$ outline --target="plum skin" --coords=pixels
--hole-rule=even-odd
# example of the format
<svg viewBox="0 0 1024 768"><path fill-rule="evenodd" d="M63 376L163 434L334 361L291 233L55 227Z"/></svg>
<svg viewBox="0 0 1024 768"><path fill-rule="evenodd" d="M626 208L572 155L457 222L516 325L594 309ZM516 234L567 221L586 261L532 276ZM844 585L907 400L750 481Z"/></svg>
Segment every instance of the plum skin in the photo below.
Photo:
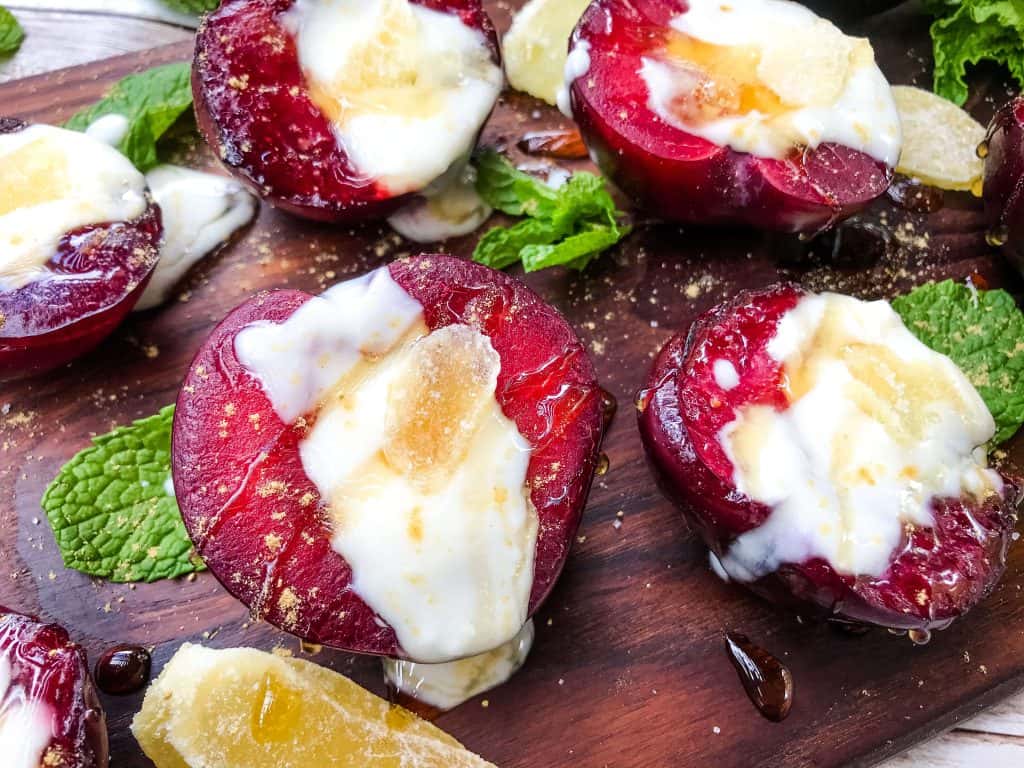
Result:
<svg viewBox="0 0 1024 768"><path fill-rule="evenodd" d="M995 242L1003 244L1003 252L1019 271L1024 272L1024 200L1021 195L1024 188L1024 98L1018 96L1004 105L997 111L990 124L984 146L988 149L984 164L983 193L986 219Z"/></svg>
<svg viewBox="0 0 1024 768"><path fill-rule="evenodd" d="M224 587L257 616L303 639L345 650L376 655L405 656L394 632L351 589L352 572L345 560L331 549L329 524L316 488L303 471L298 446L316 415L288 424L281 423L261 387L234 356L234 337L252 321L282 322L312 296L295 290L280 290L260 295L236 308L213 332L195 357L179 396L172 435L172 476L185 523L197 550ZM496 393L500 406L534 448L527 476L539 522L529 614L533 614L551 591L565 563L594 474L603 430L601 397L593 367L580 341L563 317L518 280L477 264L442 255L423 255L388 265L394 280L423 305L426 324L432 330L454 323L469 323L489 337L502 360ZM283 541L282 554L260 548L269 532ZM282 494L265 494L259 489L283 485Z"/></svg>
<svg viewBox="0 0 1024 768"><path fill-rule="evenodd" d="M134 221L90 225L64 235L48 265L51 274L16 289L0 291L0 382L15 380L47 372L91 351L117 328L139 300L157 264L163 229L159 207L150 198L147 209ZM27 128L24 122L0 117L0 134ZM76 276L98 271L103 275L80 281Z"/></svg>
<svg viewBox="0 0 1024 768"><path fill-rule="evenodd" d="M85 651L70 639L66 630L58 624L45 624L34 617L21 614L0 606L0 654L11 654L20 665L15 667L12 682L21 684L36 694L43 693L47 704L56 709L53 723L60 732L50 741L50 748L57 748L59 756L73 761L58 763L65 768L107 768L109 751L105 716L95 687L90 676ZM24 670L33 665L39 666L35 674Z"/></svg>
<svg viewBox="0 0 1024 768"><path fill-rule="evenodd" d="M192 88L199 131L231 173L269 203L295 216L327 223L349 223L387 218L417 197L416 191L393 196L380 182L363 177L338 144L329 120L311 100L293 39L282 28L277 18L294 4L294 0L227 0L215 11L203 18L198 31L192 72ZM497 32L479 0L411 0L417 4L439 11L456 12L466 25L483 33L496 65L502 66ZM245 81L245 88L228 85Z"/></svg>
<svg viewBox="0 0 1024 768"><path fill-rule="evenodd" d="M638 399L638 423L648 459L666 495L679 507L708 547L720 557L739 535L764 523L771 509L741 494L732 483L732 466L717 443L717 432L733 418L734 409L751 401L784 408L786 399L779 385L780 367L764 352L779 320L804 294L798 286L781 285L756 291L748 291L700 316L687 333L674 336L663 348ZM934 528L916 528L903 542L888 570L878 578L840 574L819 557L802 563L784 563L777 571L744 586L760 596L806 615L904 630L943 628L990 594L1005 569L1005 556L1011 541L1021 489L1019 481L1004 475L1005 491L974 504L964 499L937 499L933 502ZM725 394L713 383L712 364L727 349L740 370L741 386Z"/></svg>
<svg viewBox="0 0 1024 768"><path fill-rule="evenodd" d="M711 225L736 224L786 232L815 232L853 215L885 192L892 180L894 169L856 150L836 144L823 144L780 160L762 158L717 145L666 124L646 104L646 87L637 73L624 70L651 46L651 37L635 30L664 28L672 16L685 10L685 2L677 0L668 3L651 0L595 0L583 15L570 40L570 50L583 41L591 43L591 73L573 81L569 89L572 112L597 166L641 208L668 220ZM615 56L599 54L601 45L616 47Z"/></svg>

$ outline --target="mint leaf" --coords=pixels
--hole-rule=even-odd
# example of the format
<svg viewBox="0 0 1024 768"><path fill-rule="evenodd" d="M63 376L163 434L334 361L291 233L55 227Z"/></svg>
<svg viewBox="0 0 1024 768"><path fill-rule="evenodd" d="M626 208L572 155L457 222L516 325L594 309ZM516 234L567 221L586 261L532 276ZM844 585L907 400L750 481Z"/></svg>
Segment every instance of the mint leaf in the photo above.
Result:
<svg viewBox="0 0 1024 768"><path fill-rule="evenodd" d="M994 61L1007 67L1018 83L1024 85L1024 4L1018 0L964 0L958 3L947 0L926 0L926 9L940 17L931 26L935 62L934 81L934 92L959 105L963 105L969 95L965 79L967 64L974 65L984 60Z"/></svg>
<svg viewBox="0 0 1024 768"><path fill-rule="evenodd" d="M1011 295L1002 290L978 291L966 285L949 280L939 283L929 283L893 300L892 305L909 329L925 344L952 359L961 369L976 388L995 419L997 429L993 443L1001 443L1013 436L1024 422L1024 316Z"/></svg>
<svg viewBox="0 0 1024 768"><path fill-rule="evenodd" d="M498 153L492 150L484 150L473 159L477 172L476 187L478 192L488 205L511 216L549 216L555 207L558 196L556 191L541 181L517 169L508 161Z"/></svg>
<svg viewBox="0 0 1024 768"><path fill-rule="evenodd" d="M526 273L556 266L567 266L581 271L600 253L616 244L628 233L629 228L607 227L598 226L588 231L581 232L552 245L528 245L522 248L520 255Z"/></svg>
<svg viewBox="0 0 1024 768"><path fill-rule="evenodd" d="M74 115L64 126L69 129L83 131L98 118L110 114L121 114L129 120L129 131L117 147L144 173L159 163L157 142L192 105L192 94L190 82L191 71L189 62L168 64L126 77L115 84L106 97L94 105Z"/></svg>
<svg viewBox="0 0 1024 768"><path fill-rule="evenodd" d="M602 178L589 173L576 173L559 189L553 189L539 180L517 169L506 159L492 150L486 150L475 158L478 193L490 206L510 215L531 217L508 228L493 228L482 237L473 254L474 261L502 270L520 260L527 272L558 266L582 270L599 254L616 244L629 232L629 228L620 224L622 213L617 210Z"/></svg>
<svg viewBox="0 0 1024 768"><path fill-rule="evenodd" d="M220 0L162 0L165 5L178 12L188 14L197 15L214 10L218 7Z"/></svg>
<svg viewBox="0 0 1024 768"><path fill-rule="evenodd" d="M93 446L82 451L66 464L44 493L41 503L52 528L66 567L116 582L151 581L173 578L204 569L204 564L194 552L174 497L168 493L170 466L170 438L174 407L168 405L156 415L93 439Z"/></svg>
<svg viewBox="0 0 1024 768"><path fill-rule="evenodd" d="M15 53L20 48L21 44L25 37L24 31L20 24L14 15L4 7L0 6L0 55L9 55Z"/></svg>

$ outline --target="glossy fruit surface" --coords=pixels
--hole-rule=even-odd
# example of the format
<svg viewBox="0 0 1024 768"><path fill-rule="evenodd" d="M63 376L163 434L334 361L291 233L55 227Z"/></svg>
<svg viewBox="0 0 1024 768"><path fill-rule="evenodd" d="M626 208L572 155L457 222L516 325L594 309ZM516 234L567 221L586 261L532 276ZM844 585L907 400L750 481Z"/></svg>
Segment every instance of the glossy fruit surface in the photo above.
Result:
<svg viewBox="0 0 1024 768"><path fill-rule="evenodd" d="M108 761L108 746L105 717L93 684L89 676L85 653L80 646L72 642L64 628L55 624L45 624L31 617L12 612L0 605L0 658L4 670L10 672L6 690L0 688L0 710L7 718L18 717L18 708L25 708L37 713L44 708L50 714L40 722L49 723L50 739L42 749L40 765L64 768L106 768ZM34 744L34 733L25 728L23 739ZM23 745L13 741L5 742L16 749ZM4 719L0 718L0 733Z"/></svg>
<svg viewBox="0 0 1024 768"><path fill-rule="evenodd" d="M740 493L733 484L733 466L719 440L719 432L736 418L737 409L754 403L781 409L788 407L782 366L766 352L781 317L805 295L798 286L782 285L744 293L699 317L688 333L674 336L660 352L640 401L639 424L646 451L666 492L680 506L712 551L721 557L737 537L765 523L772 509ZM784 563L777 571L744 586L768 598L807 613L900 629L925 629L943 627L987 596L1002 575L1016 517L1017 483L1006 476L1003 494L989 496L982 504L965 497L933 500L934 528L918 527L904 538L888 569L879 578L838 573L827 561L819 557L800 563ZM727 392L714 381L713 361L722 358L734 361L740 384Z"/></svg>
<svg viewBox="0 0 1024 768"><path fill-rule="evenodd" d="M718 145L668 124L649 107L649 90L641 76L642 60L664 40L673 18L687 10L686 0L596 0L585 12L571 39L570 46L589 45L589 71L572 82L570 96L572 112L599 167L642 208L667 219L704 224L739 223L761 228L793 232L814 231L853 214L886 191L894 169L861 152L838 144L823 143L815 149L796 149L785 159L762 158Z"/></svg>
<svg viewBox="0 0 1024 768"><path fill-rule="evenodd" d="M17 288L5 290L0 284L0 381L26 377L50 370L90 351L115 329L138 301L158 261L162 228L159 208L153 202L137 220L84 227L64 235L47 265L45 276ZM17 121L0 120L0 132L19 130L25 125Z"/></svg>
<svg viewBox="0 0 1024 768"><path fill-rule="evenodd" d="M1003 246L1004 252L1020 271L1024 271L1024 184L1024 98L1018 96L1003 106L996 114L990 124L986 140L980 152L985 158L983 189L986 217L990 228L989 239L992 244Z"/></svg>
<svg viewBox="0 0 1024 768"><path fill-rule="evenodd" d="M354 651L402 656L395 634L350 588L352 569L331 547L331 530L316 488L304 471L298 448L315 413L288 425L279 419L260 384L243 368L235 353L234 339L243 328L256 321L282 322L311 297L299 291L276 291L256 297L237 308L217 327L196 356L178 401L173 434L174 484L184 519L199 552L224 586L262 618L308 640ZM499 406L533 448L526 477L539 521L529 612L533 613L550 591L563 566L576 531L595 468L602 431L602 405L593 367L576 335L561 315L515 278L479 265L438 254L395 261L388 268L394 281L423 306L425 323L431 331L453 324L470 324L489 338L501 361L495 393ZM271 533L282 544L269 553L264 541Z"/></svg>
<svg viewBox="0 0 1024 768"><path fill-rule="evenodd" d="M284 28L282 17L294 4L295 0L230 0L204 18L197 35L193 74L193 91L200 130L229 170L272 204L294 214L316 220L334 222L385 218L411 199L409 194L394 196L383 184L362 174L339 144L329 118L313 103L299 59L294 37ZM483 33L493 51L495 63L500 62L497 35L479 0L412 0L418 4L434 10L457 14L464 24Z"/></svg>

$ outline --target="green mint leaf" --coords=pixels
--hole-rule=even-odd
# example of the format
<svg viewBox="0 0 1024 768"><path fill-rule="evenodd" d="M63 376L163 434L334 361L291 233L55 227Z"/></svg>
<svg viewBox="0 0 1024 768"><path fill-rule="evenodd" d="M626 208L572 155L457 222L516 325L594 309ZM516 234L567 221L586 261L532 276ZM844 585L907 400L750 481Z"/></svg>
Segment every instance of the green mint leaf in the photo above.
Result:
<svg viewBox="0 0 1024 768"><path fill-rule="evenodd" d="M1024 4L1018 0L964 0L958 3L947 0L927 0L926 9L940 17L931 26L935 62L934 81L934 92L962 106L969 95L965 78L967 65L974 65L984 60L992 61L1006 66L1018 83L1024 86Z"/></svg>
<svg viewBox="0 0 1024 768"><path fill-rule="evenodd" d="M532 218L521 221L509 228L499 227L489 230L478 243L473 256L474 260L495 269L503 269L520 261L523 250L529 246L546 245L565 237L566 231L550 220Z"/></svg>
<svg viewBox="0 0 1024 768"><path fill-rule="evenodd" d="M489 205L510 215L530 217L510 227L490 229L480 240L473 254L474 260L500 270L521 260L527 272L558 266L582 270L598 255L620 241L630 230L620 224L621 215L601 177L584 172L573 174L562 187L555 189L516 168L506 159L491 149L476 156L477 190Z"/></svg>
<svg viewBox="0 0 1024 768"><path fill-rule="evenodd" d="M892 305L909 329L925 344L952 359L972 382L993 415L997 430L993 442L1001 443L1013 436L1024 422L1024 316L1011 295L1002 290L978 291L966 285L948 280L940 283L929 283L893 300Z"/></svg>
<svg viewBox="0 0 1024 768"><path fill-rule="evenodd" d="M73 116L66 124L66 128L83 131L98 118L110 114L121 114L129 120L128 132L117 148L144 173L159 163L157 142L192 105L192 95L190 83L190 63L182 62L164 65L126 77L114 85L106 97L99 102Z"/></svg>
<svg viewBox="0 0 1024 768"><path fill-rule="evenodd" d="M512 216L549 216L557 198L556 191L541 181L515 168L511 163L498 153L492 150L484 150L473 159L477 172L476 187L477 191L489 206Z"/></svg>
<svg viewBox="0 0 1024 768"><path fill-rule="evenodd" d="M66 567L117 582L152 581L180 576L205 569L204 564L194 552L174 497L168 493L170 466L170 438L174 407L168 405L156 415L93 439L93 445L79 453L65 465L43 495L42 502Z"/></svg>
<svg viewBox="0 0 1024 768"><path fill-rule="evenodd" d="M215 10L218 6L221 0L162 0L165 5L178 12L186 14L196 15Z"/></svg>
<svg viewBox="0 0 1024 768"><path fill-rule="evenodd" d="M24 31L20 24L13 14L4 7L0 6L0 55L9 55L15 53L20 47L25 37Z"/></svg>
<svg viewBox="0 0 1024 768"><path fill-rule="evenodd" d="M593 229L572 235L556 244L546 245L527 245L521 249L520 254L525 272L532 272L556 266L565 266L581 271L598 255L620 241L628 233L629 228L602 226L594 226Z"/></svg>

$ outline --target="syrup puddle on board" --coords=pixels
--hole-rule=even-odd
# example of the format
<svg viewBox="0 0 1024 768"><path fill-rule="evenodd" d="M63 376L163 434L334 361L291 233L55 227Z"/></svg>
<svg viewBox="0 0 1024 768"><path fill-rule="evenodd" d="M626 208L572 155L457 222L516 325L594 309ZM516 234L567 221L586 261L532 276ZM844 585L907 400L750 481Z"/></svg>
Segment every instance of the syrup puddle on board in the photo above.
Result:
<svg viewBox="0 0 1024 768"><path fill-rule="evenodd" d="M793 679L790 670L775 657L749 640L745 635L733 631L725 634L725 649L736 671L750 700L764 717L775 722L781 722L789 715L793 699Z"/></svg>
<svg viewBox="0 0 1024 768"><path fill-rule="evenodd" d="M581 159L586 159L588 154L587 148L579 132L574 129L542 131L526 133L516 146L525 154L566 160Z"/></svg>

